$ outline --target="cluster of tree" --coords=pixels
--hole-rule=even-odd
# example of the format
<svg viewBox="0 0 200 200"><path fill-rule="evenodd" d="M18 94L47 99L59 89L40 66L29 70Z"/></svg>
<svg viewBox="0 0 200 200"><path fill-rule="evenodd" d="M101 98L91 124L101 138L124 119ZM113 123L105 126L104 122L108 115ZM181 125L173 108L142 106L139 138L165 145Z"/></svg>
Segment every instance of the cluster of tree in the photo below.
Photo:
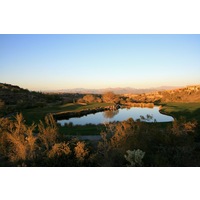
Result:
<svg viewBox="0 0 200 200"><path fill-rule="evenodd" d="M79 99L83 98L84 94L74 93L60 93L56 95L60 95L58 96L60 97L62 102L60 103L64 104L69 103L74 103L78 101ZM50 93L51 95L53 94L51 93Z"/></svg>
<svg viewBox="0 0 200 200"><path fill-rule="evenodd" d="M18 114L14 120L6 118L0 118L0 165L3 166L200 166L200 143L199 126L196 121L188 122L183 119L177 120L165 126L159 123L144 123L139 120L135 121L131 118L126 121L105 124L105 129L100 133L102 139L96 144L87 141L80 141L76 138L68 138L64 135L60 134L56 123L51 115L46 116L45 122L40 122L37 126L34 124L27 126L21 114Z"/></svg>
<svg viewBox="0 0 200 200"><path fill-rule="evenodd" d="M153 108L154 106L154 104L152 103L133 103L130 102L126 103L127 106L134 107L148 108Z"/></svg>
<svg viewBox="0 0 200 200"><path fill-rule="evenodd" d="M101 95L93 94L88 94L78 100L79 103L90 103L97 102L101 103L102 102L109 103L124 104L126 103L126 99L128 99L128 98L118 95L112 92L107 92Z"/></svg>
<svg viewBox="0 0 200 200"><path fill-rule="evenodd" d="M101 95L86 94L88 95L83 96L83 98L78 99L78 103L90 103L97 102L101 103L102 101L101 97L99 96Z"/></svg>
<svg viewBox="0 0 200 200"><path fill-rule="evenodd" d="M119 103L120 99L119 101L119 95L116 95L112 92L108 92L104 94L103 93L102 98L103 102L110 103Z"/></svg>

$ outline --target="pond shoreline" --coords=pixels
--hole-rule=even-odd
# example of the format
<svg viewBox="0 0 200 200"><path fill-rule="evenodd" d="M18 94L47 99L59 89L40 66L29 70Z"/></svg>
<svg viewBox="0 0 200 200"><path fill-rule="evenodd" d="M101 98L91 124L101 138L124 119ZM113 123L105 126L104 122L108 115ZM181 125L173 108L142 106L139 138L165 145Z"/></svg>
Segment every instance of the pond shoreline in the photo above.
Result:
<svg viewBox="0 0 200 200"><path fill-rule="evenodd" d="M87 116L89 114L94 114L96 113L110 110L111 111L117 110L121 108L130 108L134 107L145 108L153 108L154 106L154 104L150 103L135 103L133 104L124 104L122 105L116 104L112 106L102 107L92 109L88 109L79 111L70 111L58 113L54 113L52 114L55 120L67 120L71 118Z"/></svg>
<svg viewBox="0 0 200 200"><path fill-rule="evenodd" d="M130 108L129 106L126 110L126 107L121 107L120 109L116 109L114 110L109 107L87 110L83 110L79 112L60 113L56 118L57 122L63 125L68 124L66 123L71 123L74 125L95 124L100 124L106 122L121 121L125 120L129 118L134 118L132 119L137 120L139 119L146 122L169 122L174 121L174 117L167 115L165 115L160 112L161 106L154 106L154 108L146 108L134 107Z"/></svg>
<svg viewBox="0 0 200 200"><path fill-rule="evenodd" d="M76 117L80 117L85 116L89 114L94 114L100 112L111 110L118 110L119 108L115 106L106 106L108 107L103 107L91 109L89 109L73 112L67 112L57 113L53 113L53 116L55 120L60 120L67 119L65 120Z"/></svg>

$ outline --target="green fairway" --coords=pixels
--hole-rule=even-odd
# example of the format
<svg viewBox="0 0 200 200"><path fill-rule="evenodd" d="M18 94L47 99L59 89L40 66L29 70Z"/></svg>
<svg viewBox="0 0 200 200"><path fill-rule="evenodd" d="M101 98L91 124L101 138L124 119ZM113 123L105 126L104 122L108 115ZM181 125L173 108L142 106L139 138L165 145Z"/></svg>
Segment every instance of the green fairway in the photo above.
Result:
<svg viewBox="0 0 200 200"><path fill-rule="evenodd" d="M160 110L161 112L172 116L178 119L181 117L185 117L187 120L191 120L194 119L198 121L200 121L200 103L175 103L169 102L171 103L166 103L162 104L162 109Z"/></svg>
<svg viewBox="0 0 200 200"><path fill-rule="evenodd" d="M112 105L113 104L107 103L91 103L86 105L69 103L68 104L58 105L54 105L42 108L28 109L23 110L22 112L25 119L28 124L30 124L33 122L37 123L41 120L43 120L46 115L50 113L72 112L78 112L82 110L91 109L102 107L104 107ZM166 104L162 104L162 108L160 111L165 114L173 116L173 117L178 119L182 116L186 118L188 120L197 119L195 120L200 121L200 103L164 103ZM62 126L64 127L59 126L59 132L68 135L97 135L102 131L104 127L101 125L87 125L85 126ZM168 124L162 123L164 127Z"/></svg>
<svg viewBox="0 0 200 200"><path fill-rule="evenodd" d="M74 112L89 109L94 109L100 107L104 107L112 105L111 103L92 103L84 105L80 104L67 103L69 104L58 105L54 105L41 108L26 109L22 110L22 113L28 124L32 123L33 122L37 123L40 121L38 120L43 120L46 115L50 113L70 112L72 111Z"/></svg>
<svg viewBox="0 0 200 200"><path fill-rule="evenodd" d="M83 125L85 126L80 125L72 126L59 126L59 129L60 133L67 135L71 135L75 136L82 135L99 135L104 129L105 131L105 126L103 125L96 125L91 124L87 125Z"/></svg>

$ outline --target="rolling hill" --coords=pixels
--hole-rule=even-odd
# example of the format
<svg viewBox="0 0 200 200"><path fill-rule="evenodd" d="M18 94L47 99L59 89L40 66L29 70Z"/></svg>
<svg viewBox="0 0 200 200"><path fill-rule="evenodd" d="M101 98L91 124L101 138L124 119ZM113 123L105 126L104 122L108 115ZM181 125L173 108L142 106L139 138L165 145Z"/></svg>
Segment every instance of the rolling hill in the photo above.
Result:
<svg viewBox="0 0 200 200"><path fill-rule="evenodd" d="M4 113L5 116L5 114L21 110L21 109L38 107L42 107L49 103L52 103L59 100L61 98L57 95L52 95L40 93L41 92L30 91L26 89L21 88L18 86L9 84L1 83L0 84L0 113Z"/></svg>
<svg viewBox="0 0 200 200"><path fill-rule="evenodd" d="M133 99L136 101L141 102L167 102L200 102L200 85L194 85L192 86L187 86L187 87L170 90L160 91L153 92L142 94L136 95L135 93L134 95L130 94L126 94L125 96Z"/></svg>
<svg viewBox="0 0 200 200"><path fill-rule="evenodd" d="M162 87L148 88L140 89L128 87L123 87L111 88L95 89L77 88L71 89L53 90L44 91L44 92L61 93L71 93L88 94L102 94L106 92L110 92L110 91L115 93L116 94L139 94L151 92L167 90L168 89L174 89L179 87L171 86L160 86Z"/></svg>

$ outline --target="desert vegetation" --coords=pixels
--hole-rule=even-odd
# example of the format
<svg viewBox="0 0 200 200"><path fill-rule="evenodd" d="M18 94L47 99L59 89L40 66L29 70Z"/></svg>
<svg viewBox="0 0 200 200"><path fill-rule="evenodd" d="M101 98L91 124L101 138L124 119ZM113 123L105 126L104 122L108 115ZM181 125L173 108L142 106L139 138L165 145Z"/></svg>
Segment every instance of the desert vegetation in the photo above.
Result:
<svg viewBox="0 0 200 200"><path fill-rule="evenodd" d="M91 166L124 166L146 167L149 166L200 166L200 160L199 156L200 150L200 117L199 113L200 105L198 98L199 87L191 87L174 91L167 91L155 94L125 95L117 95L112 92L107 92L103 94L47 94L32 92L22 89L17 86L13 86L6 84L1 84L0 93L0 166ZM155 104L160 105L162 113L168 114L174 117L174 122L164 123L146 123L139 120L135 121L131 118L125 121L102 124L97 125L89 124L84 126L68 124L62 127L55 122L56 115L69 113L68 115L95 112L101 109L105 110L105 117L111 118L119 112L116 108L111 113L109 108L115 108L115 104L128 107L147 107L151 108ZM81 136L93 136L94 134L100 138L96 140L83 139ZM195 102L186 102L191 97Z"/></svg>
<svg viewBox="0 0 200 200"><path fill-rule="evenodd" d="M25 109L38 108L42 108L48 106L52 104L57 104L61 102L61 97L57 94L45 94L40 92L30 91L13 85L5 84L0 83L0 116L10 115L12 113L20 112L24 110Z"/></svg>
<svg viewBox="0 0 200 200"><path fill-rule="evenodd" d="M193 86L188 86L184 88L182 88L171 90L160 91L148 93L138 94L139 95L131 94L127 94L123 96L130 98L129 99L134 102L149 103L159 103L178 102L200 102L200 85L195 85Z"/></svg>
<svg viewBox="0 0 200 200"><path fill-rule="evenodd" d="M89 141L82 141L75 137L68 138L66 135L60 133L57 125L52 115L47 115L44 122L37 124L27 125L24 120L22 114L17 114L13 120L6 118L0 118L0 144L1 166L199 166L200 162L199 156L200 146L199 125L197 121L187 121L182 118L171 123L163 125L159 123L153 123L149 124L139 121L135 121L131 118L126 121L106 124L104 128L100 131L101 139L96 143Z"/></svg>

